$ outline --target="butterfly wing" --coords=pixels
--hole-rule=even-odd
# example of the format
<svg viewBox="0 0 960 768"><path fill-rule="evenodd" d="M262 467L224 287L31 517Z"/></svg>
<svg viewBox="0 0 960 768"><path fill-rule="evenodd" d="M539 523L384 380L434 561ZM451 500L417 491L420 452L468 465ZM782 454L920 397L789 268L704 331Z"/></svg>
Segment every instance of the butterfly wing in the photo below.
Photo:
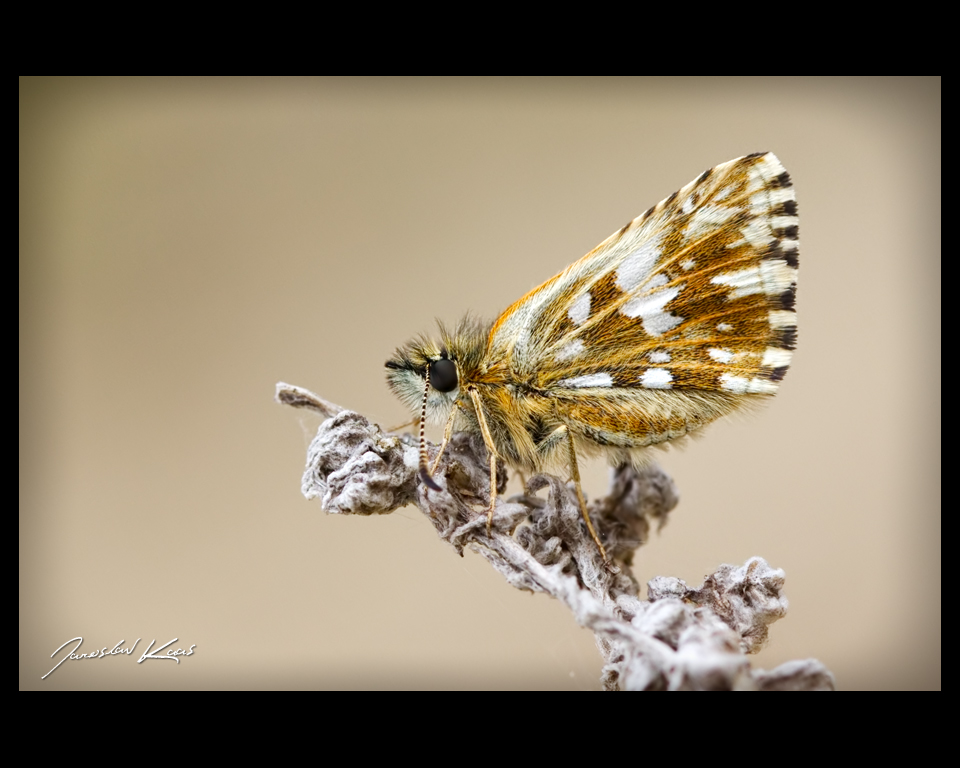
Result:
<svg viewBox="0 0 960 768"><path fill-rule="evenodd" d="M488 357L503 360L522 381L561 400L572 419L604 426L606 442L637 444L628 437L644 427L635 423L639 408L663 415L672 423L649 427L652 443L680 434L760 396L774 394L790 363L796 339L795 295L799 246L796 201L789 175L772 153L757 153L714 167L625 226L584 257L510 307L494 324L488 340Z"/></svg>

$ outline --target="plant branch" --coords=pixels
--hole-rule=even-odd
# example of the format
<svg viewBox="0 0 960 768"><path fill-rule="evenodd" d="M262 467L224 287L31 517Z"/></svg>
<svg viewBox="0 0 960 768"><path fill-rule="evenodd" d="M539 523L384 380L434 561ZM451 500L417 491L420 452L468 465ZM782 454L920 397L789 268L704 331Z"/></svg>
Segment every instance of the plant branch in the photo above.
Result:
<svg viewBox="0 0 960 768"><path fill-rule="evenodd" d="M631 567L634 551L646 541L652 524L662 527L679 499L672 479L655 464L639 470L629 466L612 470L609 495L590 504L588 509L615 567L606 567L582 520L574 490L554 475L540 474L529 479L524 495L503 499L507 476L501 465L493 524L488 532L485 518L490 496L488 458L481 438L467 434L454 434L433 476L443 490L434 492L418 480L418 446L413 436L388 434L361 415L339 407L302 388L280 383L276 391L277 402L318 412L325 418L308 450L301 491L308 499L316 497L330 514L387 514L408 503L417 506L460 555L467 546L479 553L515 588L549 594L567 605L578 624L592 630L605 663L600 681L607 690L681 690L688 689L829 690L835 686L831 673L817 660L792 661L768 672L753 669L746 655L757 652L767 640L769 625L786 615L787 601L782 594L784 574L756 556L742 566L722 565L697 588L690 588L680 579L659 576L648 582L648 600L642 600ZM427 444L431 459L435 458L438 446ZM535 495L546 488L546 498Z"/></svg>

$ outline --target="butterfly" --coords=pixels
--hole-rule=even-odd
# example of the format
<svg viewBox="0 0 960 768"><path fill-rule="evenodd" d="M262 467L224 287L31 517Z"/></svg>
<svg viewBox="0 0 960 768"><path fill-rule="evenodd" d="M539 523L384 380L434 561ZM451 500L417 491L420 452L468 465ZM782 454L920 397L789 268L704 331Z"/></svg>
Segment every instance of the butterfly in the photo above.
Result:
<svg viewBox="0 0 960 768"><path fill-rule="evenodd" d="M773 396L786 372L797 342L795 302L799 250L797 204L790 176L773 153L754 153L714 167L633 220L573 264L514 303L490 325L467 319L451 330L441 325L439 339L420 337L398 349L386 364L388 385L420 418L420 479L430 488L440 490L429 469L423 431L426 420L446 424L434 471L454 430L480 433L489 453L491 487L487 523L489 529L495 507L497 460L534 473L566 465L574 484L585 524L605 562L608 555L588 515L580 483L577 455L605 454L612 464L644 464L650 447L693 434L712 421Z"/></svg>

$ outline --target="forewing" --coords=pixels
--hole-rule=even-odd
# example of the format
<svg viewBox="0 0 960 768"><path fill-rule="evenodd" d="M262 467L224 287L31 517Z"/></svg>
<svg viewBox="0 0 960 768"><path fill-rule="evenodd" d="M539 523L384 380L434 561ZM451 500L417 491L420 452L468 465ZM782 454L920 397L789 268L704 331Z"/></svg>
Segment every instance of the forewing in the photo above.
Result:
<svg viewBox="0 0 960 768"><path fill-rule="evenodd" d="M707 390L737 394L773 394L788 368L796 338L795 295L799 246L796 201L789 175L772 153L757 153L717 166L626 225L584 257L507 309L492 328L488 343L489 356L506 361L515 372L542 390L594 389Z"/></svg>

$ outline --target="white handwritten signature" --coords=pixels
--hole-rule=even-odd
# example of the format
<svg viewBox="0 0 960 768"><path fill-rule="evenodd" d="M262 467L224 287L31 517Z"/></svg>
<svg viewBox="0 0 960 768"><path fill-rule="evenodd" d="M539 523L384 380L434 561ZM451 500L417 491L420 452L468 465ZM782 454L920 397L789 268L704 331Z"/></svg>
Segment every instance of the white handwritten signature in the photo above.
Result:
<svg viewBox="0 0 960 768"><path fill-rule="evenodd" d="M76 642L75 646L45 675L40 679L45 679L67 660L93 659L111 656L125 655L132 656L141 639L140 637L131 647L122 647L126 640L121 640L111 649L107 646L88 653L77 653L83 641L83 637L75 637L65 642L51 654L51 659L55 656L70 643ZM180 657L192 656L197 645L193 643L187 651L180 648L167 650L166 654L160 655L163 651L176 642L179 638L175 638L151 652L157 640L153 640L137 661L138 665L147 659L172 660L180 664Z"/></svg>

